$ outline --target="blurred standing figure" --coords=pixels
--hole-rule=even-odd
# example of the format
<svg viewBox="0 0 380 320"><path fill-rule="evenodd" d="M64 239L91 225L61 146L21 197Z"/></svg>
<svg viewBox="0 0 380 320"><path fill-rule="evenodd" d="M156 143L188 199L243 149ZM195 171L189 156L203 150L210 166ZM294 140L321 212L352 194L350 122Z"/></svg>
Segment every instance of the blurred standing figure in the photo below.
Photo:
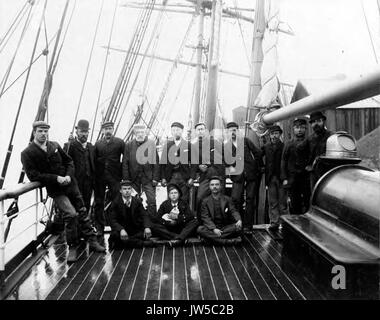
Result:
<svg viewBox="0 0 380 320"><path fill-rule="evenodd" d="M121 177L122 177L121 162L121 157L124 152L125 145L123 140L114 136L114 123L110 121L102 123L102 128L103 138L99 140L95 143L95 166L96 170L95 185L95 224L98 232L98 236L103 236L105 223L106 223L104 212L104 204L106 187L110 188L109 189L111 202L119 194Z"/></svg>
<svg viewBox="0 0 380 320"><path fill-rule="evenodd" d="M89 122L83 119L78 121L76 128L76 138L64 145L64 151L66 151L73 160L75 169L75 177L78 183L78 186L81 193L88 213L90 212L91 198L95 183L95 147L91 143L87 141L89 133Z"/></svg>
<svg viewBox="0 0 380 320"><path fill-rule="evenodd" d="M301 152L306 152L308 155L308 159L306 167L306 170L310 172L311 191L313 189L315 184L325 171L323 167L317 165L319 157L325 154L326 150L326 142L328 138L332 135L332 132L328 130L325 125L326 121L325 115L321 111L317 111L310 114L310 118L309 122L314 132L310 136L297 146L297 151L303 153Z"/></svg>
<svg viewBox="0 0 380 320"><path fill-rule="evenodd" d="M191 159L191 142L183 139L182 136L184 126L178 122L174 122L171 126L173 140L168 140L164 145L160 162L162 180L162 184L164 187L169 183L178 185L181 190L182 195L181 199L188 203L189 201L189 189L193 184L195 177L195 170L192 170Z"/></svg>
<svg viewBox="0 0 380 320"><path fill-rule="evenodd" d="M123 179L131 181L134 190L138 193L145 192L147 199L147 211L151 219L156 216L156 187L160 178L160 174L159 159L155 143L153 140L148 139L146 132L146 126L144 125L137 124L133 127L135 138L126 144L123 159Z"/></svg>
<svg viewBox="0 0 380 320"><path fill-rule="evenodd" d="M196 201L197 215L199 219L202 200L210 194L209 183L211 177L218 176L221 178L221 190L224 190L225 180L225 169L222 157L223 155L222 144L211 136L209 134L206 129L206 125L203 123L197 123L195 128L197 139L192 145L191 156L191 160L192 164L196 164L194 167L195 173L199 178L199 184Z"/></svg>
<svg viewBox="0 0 380 320"><path fill-rule="evenodd" d="M302 214L306 212L309 206L310 194L310 184L309 175L305 168L307 164L308 158L307 152L297 152L297 146L304 141L307 127L307 119L299 117L301 118L295 118L293 122L293 129L294 135L293 139L285 143L282 156L281 169L281 174L284 188L288 191L288 195L290 199L290 205L289 210L291 214Z"/></svg>
<svg viewBox="0 0 380 320"><path fill-rule="evenodd" d="M287 213L287 196L281 180L281 162L284 143L280 139L283 130L277 125L274 125L269 128L270 142L263 146L265 161L265 183L268 188L269 206L270 230L274 230L278 229L280 223L279 216Z"/></svg>
<svg viewBox="0 0 380 320"><path fill-rule="evenodd" d="M227 174L229 174L233 184L231 194L232 201L239 212L244 212L242 207L244 200L244 188L246 191L246 203L245 212L243 215L243 223L244 231L251 231L252 229L254 219L256 203L256 189L259 176L263 167L262 152L254 144L252 141L245 137L239 136L238 125L234 122L230 122L226 125L228 132L228 139L224 145L224 161L227 167ZM233 160L233 164L229 162Z"/></svg>

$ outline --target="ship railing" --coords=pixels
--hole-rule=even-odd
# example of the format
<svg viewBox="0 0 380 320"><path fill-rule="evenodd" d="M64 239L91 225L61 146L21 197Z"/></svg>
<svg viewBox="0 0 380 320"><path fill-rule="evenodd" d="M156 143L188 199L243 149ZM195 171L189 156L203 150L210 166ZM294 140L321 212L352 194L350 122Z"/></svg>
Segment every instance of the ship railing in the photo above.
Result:
<svg viewBox="0 0 380 320"><path fill-rule="evenodd" d="M49 217L49 213L52 209L48 210L47 205L48 197L44 195L43 187L37 182L29 182L15 185L15 186L0 190L0 284L13 269L13 265L17 266L17 264L29 255L31 251L35 250L37 246L41 241L41 237L42 233L40 223ZM28 232L32 233L31 241L13 257L6 262L6 250L11 243L27 233ZM34 218L30 219L31 223L26 224L23 228L10 238L8 239L11 222L17 217L24 216L32 213ZM20 197L30 193L34 192L33 200L31 205L27 205L22 208L18 207ZM13 201L7 210L6 208L7 202L11 201ZM41 215L40 210L42 204L44 209ZM24 250L28 247L31 250ZM23 257L18 256L23 253ZM29 231L31 229L34 231Z"/></svg>

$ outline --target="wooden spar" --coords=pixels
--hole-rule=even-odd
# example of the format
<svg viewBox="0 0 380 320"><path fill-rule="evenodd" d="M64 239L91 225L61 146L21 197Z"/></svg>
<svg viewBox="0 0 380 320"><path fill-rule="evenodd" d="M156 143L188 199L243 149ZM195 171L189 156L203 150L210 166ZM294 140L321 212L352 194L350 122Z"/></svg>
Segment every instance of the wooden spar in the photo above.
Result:
<svg viewBox="0 0 380 320"><path fill-rule="evenodd" d="M211 132L214 128L216 111L218 78L219 58L220 31L221 21L222 5L221 0L214 0L212 10L211 33L210 50L209 48L208 67L207 94L206 99L206 115L205 120L207 128Z"/></svg>
<svg viewBox="0 0 380 320"><path fill-rule="evenodd" d="M264 4L264 0L257 0L256 4L255 17L255 22L254 26L252 47L251 58L251 70L249 82L248 98L247 103L247 109L246 122L252 122L256 115L258 111L254 109L254 102L258 95L261 89L261 70L263 58L262 41L265 29ZM250 137L256 145L260 145L256 135L252 134ZM247 137L248 134L247 127L245 133Z"/></svg>
<svg viewBox="0 0 380 320"><path fill-rule="evenodd" d="M201 99L202 77L202 67L203 69L202 60L203 40L204 18L204 9L201 5L201 0L198 0L198 4L197 9L199 12L198 36L197 53L196 75L195 78L195 87L194 106L192 114L192 125L196 124L199 120L200 104Z"/></svg>
<svg viewBox="0 0 380 320"><path fill-rule="evenodd" d="M254 124L253 125L253 129L260 135L265 133L267 126L279 121L288 119L296 116L308 114L312 112L338 108L338 107L355 102L380 94L380 68L377 68L376 70L363 76L358 79L344 81L339 85L318 95L311 95L280 109L270 112L265 111L258 114Z"/></svg>

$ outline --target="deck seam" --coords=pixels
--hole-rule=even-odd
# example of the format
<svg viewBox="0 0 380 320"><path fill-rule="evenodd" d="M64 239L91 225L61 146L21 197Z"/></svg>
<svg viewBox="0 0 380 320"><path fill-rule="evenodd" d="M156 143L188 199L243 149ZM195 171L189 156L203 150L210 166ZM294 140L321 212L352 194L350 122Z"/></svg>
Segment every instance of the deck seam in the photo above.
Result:
<svg viewBox="0 0 380 320"><path fill-rule="evenodd" d="M194 244L192 244L195 260L198 272L198 276L199 280L200 288L202 300L204 300L204 298L202 284L201 280L199 267L196 254L195 249L195 248Z"/></svg>
<svg viewBox="0 0 380 320"><path fill-rule="evenodd" d="M145 247L144 246L140 256L139 261L138 267L136 271L134 279L132 285L131 290L129 295L128 300L131 300L131 297L133 292L137 277L138 273L140 269L141 263L140 265L140 260L141 260L145 251Z"/></svg>
<svg viewBox="0 0 380 320"><path fill-rule="evenodd" d="M163 268L164 258L165 250L165 246L163 246L163 249L161 263L161 267L160 274L159 283L158 300L160 300L161 291L162 275Z"/></svg>
<svg viewBox="0 0 380 320"><path fill-rule="evenodd" d="M213 246L213 250L218 262L218 264L222 272L223 278L228 290L228 292L230 296L231 300L234 300L233 296L232 296L230 288L226 279L225 274L221 266L219 258L216 251L215 246Z"/></svg>
<svg viewBox="0 0 380 320"><path fill-rule="evenodd" d="M203 250L205 258L209 272L211 281L213 286L214 292L217 300L219 300L217 292L215 286L213 278L209 264L206 252L205 253L205 248L203 245Z"/></svg>
<svg viewBox="0 0 380 320"><path fill-rule="evenodd" d="M121 285L123 282L125 275L130 263L132 256L134 255L135 249L133 249L128 261L127 265L123 273L122 279L121 279L116 293L113 300L117 300L116 299L119 293L121 286Z"/></svg>
<svg viewBox="0 0 380 320"><path fill-rule="evenodd" d="M187 300L189 300L189 292L188 287L187 272L186 258L185 249L186 248L182 247L183 250L184 262L185 276L186 286Z"/></svg>
<svg viewBox="0 0 380 320"><path fill-rule="evenodd" d="M146 299L147 290L150 278L152 264L155 251L155 248L153 248L153 250L152 254L149 268L148 273L148 277L145 287L144 295L143 300L147 300Z"/></svg>
<svg viewBox="0 0 380 320"><path fill-rule="evenodd" d="M120 261L122 256L123 256L124 252L124 249L123 251L115 265L115 266L112 271L110 276L103 290L101 295L100 296L99 300L101 300L103 297L106 290L113 275L115 270L116 270L117 266Z"/></svg>

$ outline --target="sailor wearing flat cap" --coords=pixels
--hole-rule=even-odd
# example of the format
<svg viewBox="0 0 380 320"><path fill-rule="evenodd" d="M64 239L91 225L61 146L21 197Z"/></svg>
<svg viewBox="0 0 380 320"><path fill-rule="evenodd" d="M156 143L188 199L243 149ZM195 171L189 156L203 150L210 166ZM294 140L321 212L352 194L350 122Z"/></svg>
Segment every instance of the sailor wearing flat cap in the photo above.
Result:
<svg viewBox="0 0 380 320"><path fill-rule="evenodd" d="M137 124L133 126L134 138L126 144L123 159L123 179L132 181L134 190L139 194L145 192L147 199L147 209L149 217L155 216L156 212L156 187L160 179L160 174L159 159L155 141L148 139L146 126L142 124Z"/></svg>
<svg viewBox="0 0 380 320"><path fill-rule="evenodd" d="M191 165L191 142L184 140L182 136L184 127L182 123L178 122L173 122L171 126L171 132L173 139L168 140L164 145L160 161L160 166L162 181L162 185L165 186L169 183L178 185L181 190L183 201L188 202L189 200L190 188L192 187L195 177L195 167Z"/></svg>
<svg viewBox="0 0 380 320"><path fill-rule="evenodd" d="M74 173L74 165L71 158L61 147L58 142L48 140L48 135L50 126L44 121L37 121L33 123L33 134L34 138L27 148L22 151L21 156L21 161L26 174L31 182L38 181L47 189L47 192L62 213L65 224L66 241L69 246L68 262L74 262L78 259L77 250L77 246L79 242L78 233L78 227L84 237L88 240L91 250L100 252L104 252L105 248L98 244L95 232L94 232L84 204L82 196L78 188Z"/></svg>
<svg viewBox="0 0 380 320"><path fill-rule="evenodd" d="M293 120L293 138L285 143L282 156L281 171L281 180L282 178L284 188L288 191L290 202L289 210L290 214L304 214L308 209L311 192L310 187L309 173L305 169L308 160L306 152L297 152L297 145L301 144L306 138L306 133L308 122L306 117L298 117Z"/></svg>
<svg viewBox="0 0 380 320"><path fill-rule="evenodd" d="M299 152L306 152L308 159L306 167L306 170L310 172L310 176L311 188L312 189L322 174L322 171L316 170L315 164L317 159L326 152L326 140L334 133L326 129L326 117L321 111L317 111L310 114L310 118L309 122L312 128L313 132L308 138L296 147Z"/></svg>
<svg viewBox="0 0 380 320"><path fill-rule="evenodd" d="M282 153L284 145L280 138L282 134L282 130L280 126L276 125L272 125L269 129L270 141L263 146L265 161L265 183L268 188L269 207L270 229L275 230L279 228L280 220L279 221L280 215L287 214L287 199L286 192L283 186L283 183L281 179L281 165Z"/></svg>
<svg viewBox="0 0 380 320"><path fill-rule="evenodd" d="M108 186L110 199L114 198L118 195L120 186L119 183L122 177L122 171L121 158L124 152L125 144L123 140L114 136L114 123L111 121L104 121L102 125L102 131L103 137L95 143L95 170L96 174L95 183L95 223L99 236L103 237L105 222L104 205L105 191Z"/></svg>
<svg viewBox="0 0 380 320"><path fill-rule="evenodd" d="M77 180L79 189L83 197L87 211L89 212L90 208L92 192L93 192L95 185L95 146L88 142L89 128L89 122L84 119L80 119L75 127L76 131L76 137L64 145L64 149L70 156L73 160L75 168L75 176Z"/></svg>
<svg viewBox="0 0 380 320"><path fill-rule="evenodd" d="M224 161L226 165L226 173L229 174L233 184L231 194L232 201L238 211L242 214L244 231L248 232L252 230L253 222L253 218L255 215L255 200L256 190L263 165L261 150L257 148L251 140L240 135L238 130L238 126L236 122L229 122L226 126L228 135L228 139L224 144ZM244 199L243 201L244 190L246 190L246 203L245 210L243 210Z"/></svg>

